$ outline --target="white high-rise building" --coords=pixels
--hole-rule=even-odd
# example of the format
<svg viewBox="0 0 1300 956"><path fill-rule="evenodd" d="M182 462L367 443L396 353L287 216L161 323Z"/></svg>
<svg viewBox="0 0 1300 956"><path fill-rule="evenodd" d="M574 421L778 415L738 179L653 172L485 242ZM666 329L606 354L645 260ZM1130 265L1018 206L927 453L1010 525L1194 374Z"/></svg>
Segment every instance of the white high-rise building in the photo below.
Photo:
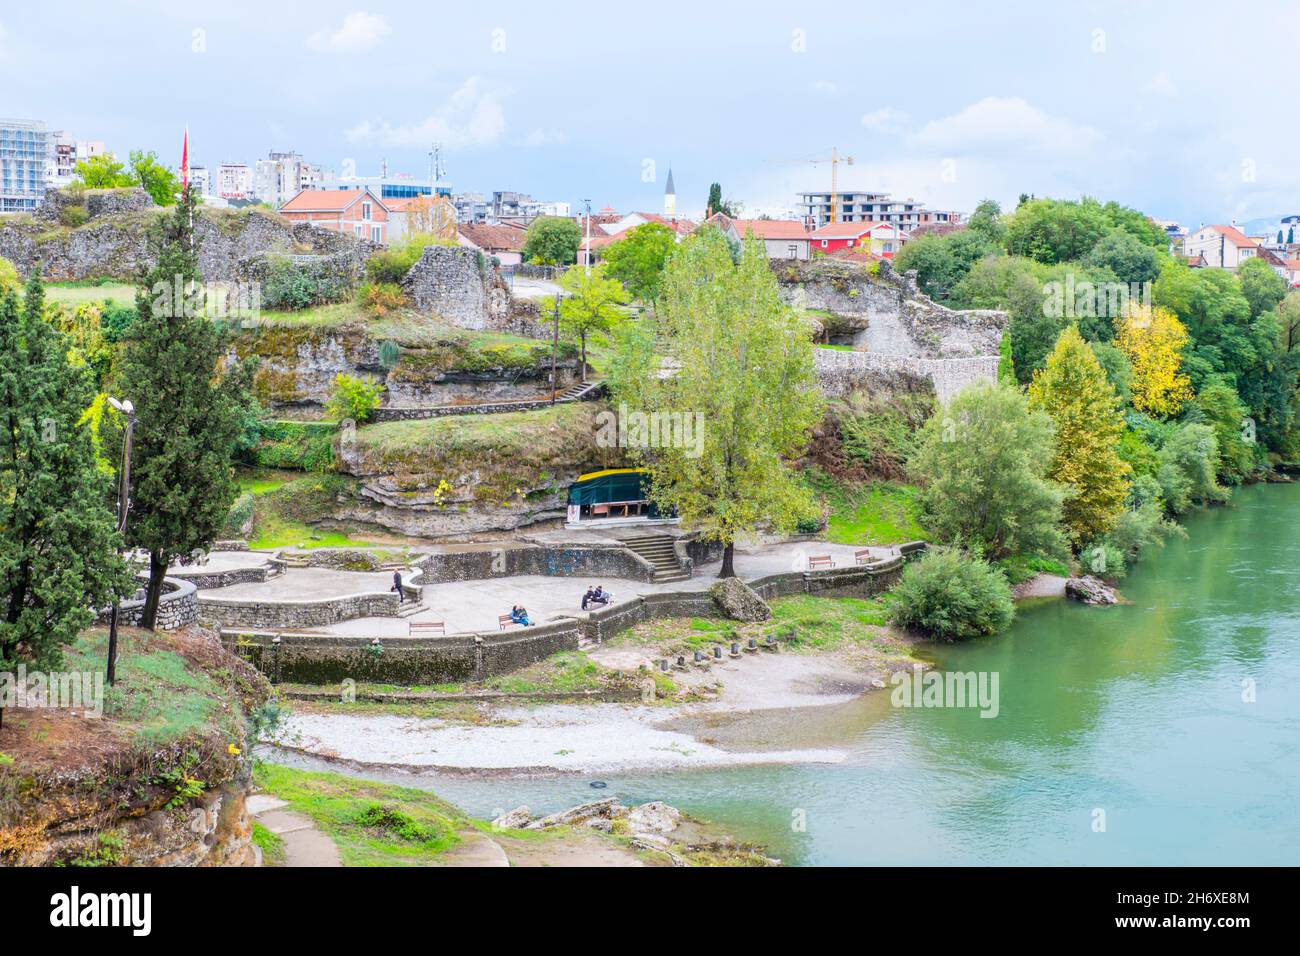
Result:
<svg viewBox="0 0 1300 956"><path fill-rule="evenodd" d="M218 166L216 181L216 194L223 199L233 199L250 200L255 197L253 171L247 164L228 162Z"/></svg>
<svg viewBox="0 0 1300 956"><path fill-rule="evenodd" d="M42 203L47 182L47 167L51 157L49 150L50 135L42 121L0 119L0 212L32 212Z"/></svg>
<svg viewBox="0 0 1300 956"><path fill-rule="evenodd" d="M75 167L78 162L107 153L104 141L75 140L68 134L61 131L49 134L49 157L46 170L46 183L49 188L62 188L71 184L76 178Z"/></svg>
<svg viewBox="0 0 1300 956"><path fill-rule="evenodd" d="M267 159L256 162L255 187L256 198L277 208L303 190L320 188L324 178L324 172L319 166L306 162L302 156L294 152L278 152L272 151Z"/></svg>

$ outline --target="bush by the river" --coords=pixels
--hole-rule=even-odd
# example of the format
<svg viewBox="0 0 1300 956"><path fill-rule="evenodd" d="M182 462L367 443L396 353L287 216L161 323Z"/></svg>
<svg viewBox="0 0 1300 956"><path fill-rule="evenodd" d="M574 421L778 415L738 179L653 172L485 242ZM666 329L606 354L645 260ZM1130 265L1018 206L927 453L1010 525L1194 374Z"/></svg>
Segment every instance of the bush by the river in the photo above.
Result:
<svg viewBox="0 0 1300 956"><path fill-rule="evenodd" d="M1014 617L1014 606L1008 581L1002 572L981 558L973 557L955 549L930 550L918 561L908 566L893 591L894 602L891 617L895 624L921 631L934 638L945 640L961 640L998 633L1009 626Z"/></svg>

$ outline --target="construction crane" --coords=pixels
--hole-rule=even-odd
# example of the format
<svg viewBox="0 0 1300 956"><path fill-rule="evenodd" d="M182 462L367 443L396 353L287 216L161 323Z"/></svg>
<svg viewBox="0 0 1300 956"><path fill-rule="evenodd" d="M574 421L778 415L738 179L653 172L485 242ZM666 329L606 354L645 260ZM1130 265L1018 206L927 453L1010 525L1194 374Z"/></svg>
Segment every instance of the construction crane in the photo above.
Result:
<svg viewBox="0 0 1300 956"><path fill-rule="evenodd" d="M818 157L784 161L777 161L787 164L797 164L808 163L814 165L821 165L829 163L831 168L831 190L829 222L834 223L838 221L838 165L842 161L847 165L854 165L854 158L850 156L840 157L837 147L832 147L830 157Z"/></svg>

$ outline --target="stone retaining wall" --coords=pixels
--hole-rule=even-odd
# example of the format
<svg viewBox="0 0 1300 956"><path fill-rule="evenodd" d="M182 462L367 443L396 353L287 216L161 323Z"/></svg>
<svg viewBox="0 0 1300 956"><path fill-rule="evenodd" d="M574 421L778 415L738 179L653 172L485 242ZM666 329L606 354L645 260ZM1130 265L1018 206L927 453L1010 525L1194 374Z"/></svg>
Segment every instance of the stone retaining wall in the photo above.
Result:
<svg viewBox="0 0 1300 956"><path fill-rule="evenodd" d="M453 581L474 580L526 575L538 575L558 577L615 577L650 583L655 575L653 565L622 545L567 547L526 544L489 550L460 551L429 554L417 560L414 565L424 572L421 583L428 584Z"/></svg>
<svg viewBox="0 0 1300 956"><path fill-rule="evenodd" d="M198 621L197 602L197 588L193 583L179 578L165 577L163 583L163 592L160 596L155 623L156 628L164 630L176 630ZM142 597L120 602L118 616L119 626L138 626L141 620L145 603ZM97 623L105 624L109 621L110 609L106 609L97 614Z"/></svg>
<svg viewBox="0 0 1300 956"><path fill-rule="evenodd" d="M204 596L198 599L198 621L205 627L300 628L322 626L362 617L395 617L401 605L396 592L377 592L316 601L270 603Z"/></svg>
<svg viewBox="0 0 1300 956"><path fill-rule="evenodd" d="M335 684L347 680L411 685L482 679L519 669L563 650L576 650L582 633L581 623L571 617L535 627L434 638L395 638L381 644L382 650L376 653L371 638L281 634L278 649L274 643L276 632L230 629L222 631L222 643L276 681L313 684Z"/></svg>
<svg viewBox="0 0 1300 956"><path fill-rule="evenodd" d="M925 379L932 382L938 401L945 402L975 380L996 382L999 362L998 356L939 359L903 355L818 348L815 353L817 371L824 392L833 397L845 395L862 377L880 373L902 373Z"/></svg>

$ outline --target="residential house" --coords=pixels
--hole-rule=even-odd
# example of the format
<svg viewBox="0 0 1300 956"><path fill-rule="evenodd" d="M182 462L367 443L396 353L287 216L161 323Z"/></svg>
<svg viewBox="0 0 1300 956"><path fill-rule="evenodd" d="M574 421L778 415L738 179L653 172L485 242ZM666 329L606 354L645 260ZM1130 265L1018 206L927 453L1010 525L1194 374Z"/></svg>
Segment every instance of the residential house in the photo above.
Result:
<svg viewBox="0 0 1300 956"><path fill-rule="evenodd" d="M508 271L522 263L522 250L526 235L526 230L515 226L477 223L466 223L458 226L458 240L460 245L482 251L485 255L495 257L503 268Z"/></svg>
<svg viewBox="0 0 1300 956"><path fill-rule="evenodd" d="M906 239L900 229L890 223L872 222L831 223L809 233L812 252L828 254L841 249L854 249L885 258L892 258Z"/></svg>
<svg viewBox="0 0 1300 956"><path fill-rule="evenodd" d="M1184 253L1191 261L1201 256L1208 267L1235 270L1245 261L1259 254L1259 245L1247 237L1234 226L1222 225L1206 225L1192 232L1184 242Z"/></svg>
<svg viewBox="0 0 1300 956"><path fill-rule="evenodd" d="M306 189L299 193L281 207L280 214L294 222L305 222L337 232L348 232L378 244L387 244L390 213L387 204L367 188L351 190Z"/></svg>
<svg viewBox="0 0 1300 956"><path fill-rule="evenodd" d="M718 226L733 240L742 241L750 235L764 242L768 259L808 260L811 255L809 232L800 221L772 219L734 219L718 212L708 221Z"/></svg>
<svg viewBox="0 0 1300 956"><path fill-rule="evenodd" d="M1292 288L1300 288L1300 258L1285 259L1285 277Z"/></svg>

